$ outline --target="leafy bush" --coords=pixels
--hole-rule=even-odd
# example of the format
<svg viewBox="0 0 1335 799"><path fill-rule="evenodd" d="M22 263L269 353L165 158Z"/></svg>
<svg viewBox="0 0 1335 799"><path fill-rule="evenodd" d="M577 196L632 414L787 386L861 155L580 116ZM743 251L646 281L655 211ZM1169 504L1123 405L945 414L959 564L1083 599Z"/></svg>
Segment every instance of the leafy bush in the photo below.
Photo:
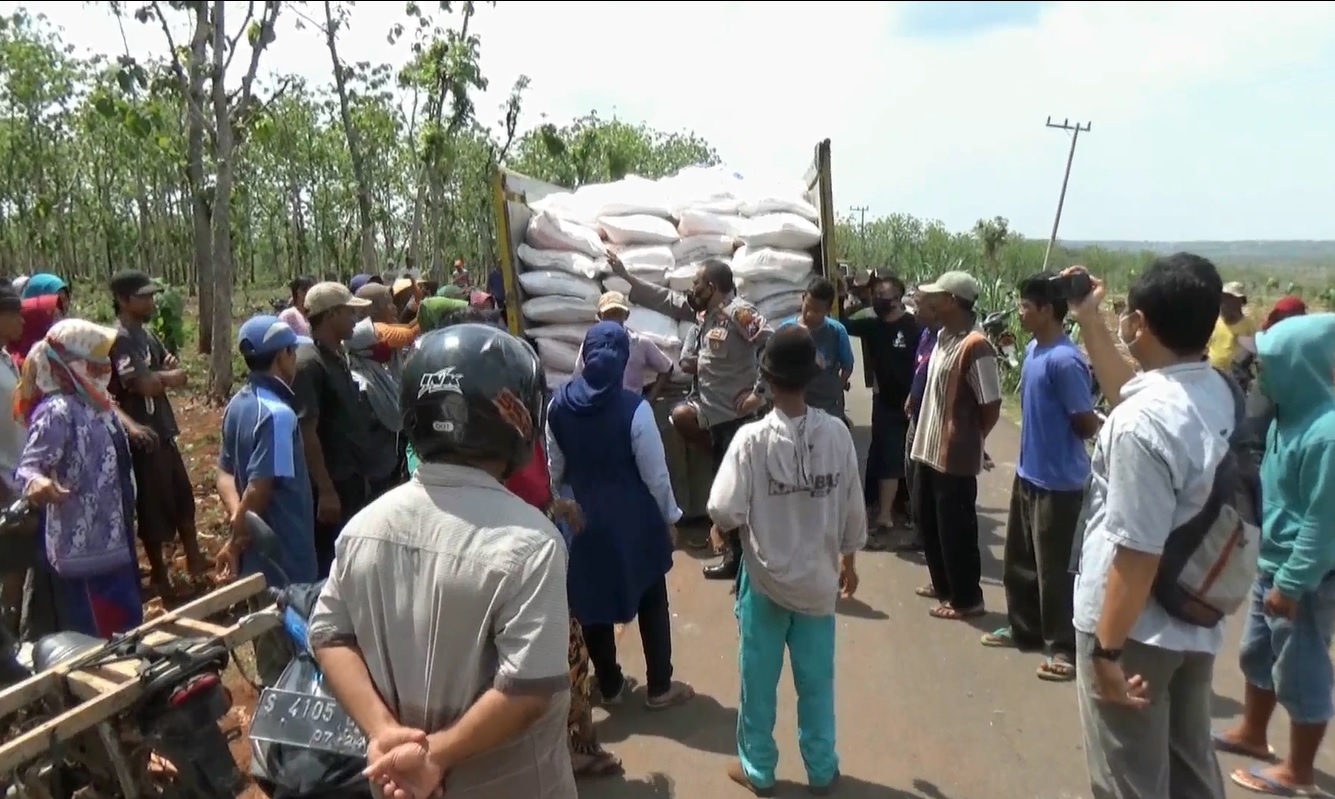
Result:
<svg viewBox="0 0 1335 799"><path fill-rule="evenodd" d="M157 297L155 314L151 322L151 328L170 353L177 355L185 340L184 300L181 295L169 287Z"/></svg>

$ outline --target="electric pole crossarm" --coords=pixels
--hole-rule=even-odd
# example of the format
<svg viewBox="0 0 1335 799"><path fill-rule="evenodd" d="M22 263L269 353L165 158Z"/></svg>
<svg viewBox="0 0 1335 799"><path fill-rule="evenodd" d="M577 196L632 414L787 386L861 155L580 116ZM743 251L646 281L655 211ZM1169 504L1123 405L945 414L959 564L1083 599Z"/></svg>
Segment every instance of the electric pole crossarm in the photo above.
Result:
<svg viewBox="0 0 1335 799"><path fill-rule="evenodd" d="M1054 124L1050 115L1045 122L1045 127L1060 130L1071 133L1071 141L1060 191L1052 229L1043 260L1043 269L1046 271L1058 232L1072 167L1074 156L1080 133L1091 131L1092 123L1088 122L1071 124L1070 120L1064 118L1060 124Z"/></svg>

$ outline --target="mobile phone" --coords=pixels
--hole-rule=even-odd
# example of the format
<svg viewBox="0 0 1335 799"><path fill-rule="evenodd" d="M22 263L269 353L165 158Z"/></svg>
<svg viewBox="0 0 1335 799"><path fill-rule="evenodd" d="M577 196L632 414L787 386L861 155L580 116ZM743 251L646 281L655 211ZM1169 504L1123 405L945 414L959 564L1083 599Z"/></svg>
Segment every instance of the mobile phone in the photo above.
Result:
<svg viewBox="0 0 1335 799"><path fill-rule="evenodd" d="M1077 301L1082 300L1090 294L1093 288L1091 279L1088 273L1083 271L1077 271L1064 275L1059 275L1048 279L1053 298L1071 301Z"/></svg>

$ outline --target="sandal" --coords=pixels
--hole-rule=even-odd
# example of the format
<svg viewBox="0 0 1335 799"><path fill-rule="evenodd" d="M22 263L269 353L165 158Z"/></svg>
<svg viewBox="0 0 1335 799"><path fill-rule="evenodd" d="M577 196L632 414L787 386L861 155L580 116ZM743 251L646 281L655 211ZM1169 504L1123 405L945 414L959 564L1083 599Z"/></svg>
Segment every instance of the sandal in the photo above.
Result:
<svg viewBox="0 0 1335 799"><path fill-rule="evenodd" d="M1041 680L1052 682L1068 682L1074 680L1076 673L1075 665L1068 660L1058 657L1050 657L1037 667L1037 677Z"/></svg>
<svg viewBox="0 0 1335 799"><path fill-rule="evenodd" d="M604 706L614 706L619 705L623 702L624 698L634 691L637 686L637 682L634 677L627 676L623 676L622 684L617 693L609 697L602 695L600 690L599 703Z"/></svg>
<svg viewBox="0 0 1335 799"><path fill-rule="evenodd" d="M660 696L647 698L645 702L646 709L652 711L660 711L679 706L695 697L695 691L689 684L678 682L673 682L669 690Z"/></svg>
<svg viewBox="0 0 1335 799"><path fill-rule="evenodd" d="M1266 751L1262 752L1239 743L1227 737L1224 732L1211 732L1212 743L1216 751L1262 761L1273 762L1277 760L1276 752L1273 746L1267 746Z"/></svg>
<svg viewBox="0 0 1335 799"><path fill-rule="evenodd" d="M934 587L929 584L915 589L914 592L919 597L930 599L939 599L939 596Z"/></svg>
<svg viewBox="0 0 1335 799"><path fill-rule="evenodd" d="M574 777L579 778L603 777L623 772L623 765L619 758L609 751L598 746L597 751L585 752L572 752L572 762Z"/></svg>
<svg viewBox="0 0 1335 799"><path fill-rule="evenodd" d="M1011 648L1018 649L1019 647L1013 635L1011 627L1002 627L990 633L983 634L980 639L981 646L992 648Z"/></svg>
<svg viewBox="0 0 1335 799"><path fill-rule="evenodd" d="M960 609L948 604L943 604L933 607L929 612L930 616L937 619L962 621L983 616L986 612L985 605L981 603L973 607Z"/></svg>
<svg viewBox="0 0 1335 799"><path fill-rule="evenodd" d="M1315 785L1297 786L1286 785L1264 774L1262 766L1254 766L1249 769L1236 769L1230 775L1230 779L1236 784L1245 789L1257 794L1280 797L1313 797L1323 795L1321 790Z"/></svg>

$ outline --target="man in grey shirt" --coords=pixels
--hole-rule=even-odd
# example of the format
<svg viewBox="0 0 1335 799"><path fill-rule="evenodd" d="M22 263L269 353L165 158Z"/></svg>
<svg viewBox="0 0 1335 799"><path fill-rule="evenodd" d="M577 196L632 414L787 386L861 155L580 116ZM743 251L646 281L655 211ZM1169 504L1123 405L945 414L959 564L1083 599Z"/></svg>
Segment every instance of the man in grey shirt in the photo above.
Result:
<svg viewBox="0 0 1335 799"><path fill-rule="evenodd" d="M567 574L565 541L545 515L505 489L500 480L525 463L533 451L542 409L544 377L535 353L526 343L490 325L463 324L424 335L404 369L402 394L405 431L421 461L413 480L384 494L349 521L337 543L335 564L310 621L309 636L329 689L369 737L369 776L391 796L399 789L417 798L442 790L451 799L578 799L566 740L569 705Z"/></svg>

